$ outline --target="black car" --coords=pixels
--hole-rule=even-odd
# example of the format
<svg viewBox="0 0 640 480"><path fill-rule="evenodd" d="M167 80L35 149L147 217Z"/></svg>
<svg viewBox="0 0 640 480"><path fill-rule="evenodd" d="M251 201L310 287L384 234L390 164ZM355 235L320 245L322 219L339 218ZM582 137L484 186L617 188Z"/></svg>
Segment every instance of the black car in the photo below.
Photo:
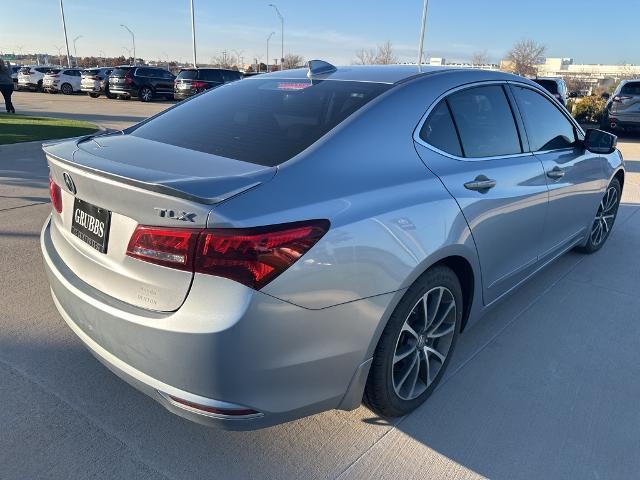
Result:
<svg viewBox="0 0 640 480"><path fill-rule="evenodd" d="M242 79L242 74L238 71L234 70L211 68L185 69L180 71L174 83L174 99L181 100L211 88L214 88L223 84Z"/></svg>
<svg viewBox="0 0 640 480"><path fill-rule="evenodd" d="M137 97L140 101L147 102L158 97L164 97L168 99L173 99L173 89L175 77L172 73L165 69L157 67L139 66L119 66L114 69L109 77L109 90L111 95L119 97L130 98Z"/></svg>

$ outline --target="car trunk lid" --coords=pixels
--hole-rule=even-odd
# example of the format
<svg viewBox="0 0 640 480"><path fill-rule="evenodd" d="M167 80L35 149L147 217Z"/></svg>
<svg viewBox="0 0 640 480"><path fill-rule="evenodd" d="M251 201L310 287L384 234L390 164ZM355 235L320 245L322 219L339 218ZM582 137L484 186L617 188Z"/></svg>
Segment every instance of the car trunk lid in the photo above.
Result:
<svg viewBox="0 0 640 480"><path fill-rule="evenodd" d="M178 309L188 294L193 275L191 271L173 269L139 260L126 255L127 246L137 225L201 229L206 226L209 213L214 205L272 178L276 168L263 167L121 134L44 146L52 179L61 189L63 209L60 214L54 211L52 215L51 235L54 246L65 263L83 280L105 294L135 306L160 311L172 311ZM80 237L77 226L82 214L87 211L105 221L106 248L104 253L89 239Z"/></svg>

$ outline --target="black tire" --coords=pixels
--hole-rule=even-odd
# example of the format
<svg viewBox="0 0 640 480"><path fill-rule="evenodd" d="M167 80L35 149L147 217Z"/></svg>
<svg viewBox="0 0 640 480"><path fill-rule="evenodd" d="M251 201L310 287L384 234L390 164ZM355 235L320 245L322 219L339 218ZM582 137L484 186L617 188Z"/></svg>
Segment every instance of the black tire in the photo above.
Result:
<svg viewBox="0 0 640 480"><path fill-rule="evenodd" d="M41 80L37 82L37 86L35 90L36 91L42 92L43 90L43 81Z"/></svg>
<svg viewBox="0 0 640 480"><path fill-rule="evenodd" d="M142 102L150 102L153 98L153 90L149 87L144 86L140 89L138 93L139 100Z"/></svg>
<svg viewBox="0 0 640 480"><path fill-rule="evenodd" d="M459 333L464 308L462 290L459 279L451 269L445 266L435 266L423 274L407 291L393 312L382 334L375 351L365 390L364 401L373 411L384 417L395 417L404 415L414 410L426 400L437 386L444 373L452 355ZM393 384L394 357L405 321L426 293L438 287L444 287L451 292L456 303L455 314L455 326L448 351L444 360L435 377L423 392L418 397L406 401L397 394Z"/></svg>
<svg viewBox="0 0 640 480"><path fill-rule="evenodd" d="M73 94L73 88L69 83L65 83L61 85L60 90L64 95L69 95Z"/></svg>
<svg viewBox="0 0 640 480"><path fill-rule="evenodd" d="M94 98L99 98L100 96L100 94L99 93L91 92L89 94L90 97L96 99Z"/></svg>
<svg viewBox="0 0 640 480"><path fill-rule="evenodd" d="M622 189L620 183L616 177L610 183L605 192L602 202L599 204L595 219L588 234L587 243L575 249L582 253L589 254L594 253L601 249L606 242L614 225L617 215L620 203L622 193ZM612 189L615 189L616 195L616 200L611 209L607 209L604 216L613 215L609 222L603 219L603 206L606 206L607 200L607 196ZM602 226L603 220L607 226L606 231L600 239L596 234L598 223Z"/></svg>

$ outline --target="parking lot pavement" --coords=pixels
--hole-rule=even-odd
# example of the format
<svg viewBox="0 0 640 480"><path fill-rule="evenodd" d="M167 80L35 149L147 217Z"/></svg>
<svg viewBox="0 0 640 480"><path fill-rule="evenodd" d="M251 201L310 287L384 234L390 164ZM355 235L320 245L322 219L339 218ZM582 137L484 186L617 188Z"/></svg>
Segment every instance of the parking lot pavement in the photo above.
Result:
<svg viewBox="0 0 640 480"><path fill-rule="evenodd" d="M129 100L108 99L104 96L94 99L84 95L76 94L68 96L61 94L54 94L26 91L14 92L12 101L18 113L89 121L110 129L121 129L138 122L171 106L174 102L159 100L147 103L141 102L135 99Z"/></svg>
<svg viewBox="0 0 640 480"><path fill-rule="evenodd" d="M233 478L509 478L635 478L640 470L640 410L636 407L640 392L640 326L638 322L640 271L637 252L640 247L640 152L636 143L624 140L619 144L629 162L622 207L612 236L603 251L589 257L571 253L562 257L462 334L445 379L429 401L410 416L389 423L362 407L352 412L329 412L257 432L221 432L193 424L173 415L111 374L84 349L54 309L43 270L38 241L39 230L49 212L46 167L38 144L0 146L0 276L3 280L0 308L0 477L7 480L30 478L148 478L152 479Z"/></svg>

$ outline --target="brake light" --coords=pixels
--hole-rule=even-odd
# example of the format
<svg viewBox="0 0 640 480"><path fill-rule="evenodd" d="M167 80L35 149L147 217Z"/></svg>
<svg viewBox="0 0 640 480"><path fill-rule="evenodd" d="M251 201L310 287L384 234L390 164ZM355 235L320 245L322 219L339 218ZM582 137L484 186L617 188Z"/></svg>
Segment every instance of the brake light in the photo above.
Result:
<svg viewBox="0 0 640 480"><path fill-rule="evenodd" d="M222 277L236 281L256 290L261 289L291 266L320 240L328 230L330 225L329 220L313 220L307 221L253 228L226 228L202 230L188 229L160 229L153 227L138 226L134 232L127 249L127 255L137 259L173 268Z"/></svg>
<svg viewBox="0 0 640 480"><path fill-rule="evenodd" d="M130 85L133 84L133 79L130 75L130 72L127 72L125 75L124 79L125 83Z"/></svg>
<svg viewBox="0 0 640 480"><path fill-rule="evenodd" d="M53 180L51 176L49 176L49 191L52 204L54 208L58 213L62 213L63 206L62 202L62 198L61 189Z"/></svg>
<svg viewBox="0 0 640 480"><path fill-rule="evenodd" d="M191 83L191 87L194 88L205 88L207 87L207 83L203 81L192 81Z"/></svg>

